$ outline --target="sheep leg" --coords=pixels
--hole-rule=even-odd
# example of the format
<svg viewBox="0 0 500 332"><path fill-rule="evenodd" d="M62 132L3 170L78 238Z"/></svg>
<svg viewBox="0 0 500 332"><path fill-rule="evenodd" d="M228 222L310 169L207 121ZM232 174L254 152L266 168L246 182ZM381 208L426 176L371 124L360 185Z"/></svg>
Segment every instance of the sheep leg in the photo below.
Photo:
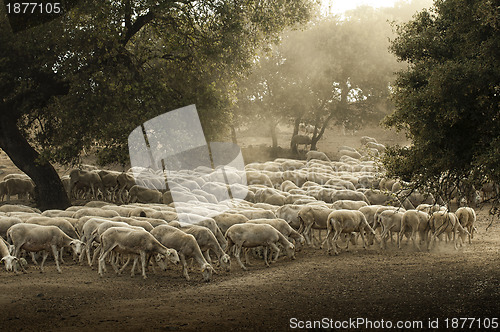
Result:
<svg viewBox="0 0 500 332"><path fill-rule="evenodd" d="M308 246L310 246L314 247L314 245L311 240L311 232L312 224L310 224L306 226L303 233L305 236L306 240L308 244Z"/></svg>
<svg viewBox="0 0 500 332"><path fill-rule="evenodd" d="M97 255L100 254L101 250L101 246L99 245L94 251L94 252L91 262L90 259L90 255L89 258L89 266L92 267L92 266L96 260Z"/></svg>
<svg viewBox="0 0 500 332"><path fill-rule="evenodd" d="M58 273L62 273L59 262L59 251L55 245L51 245L54 258L58 272Z"/></svg>
<svg viewBox="0 0 500 332"><path fill-rule="evenodd" d="M330 237L331 231L330 227L327 231L326 237L325 238L321 244L321 248L323 247L324 243L328 241L331 236ZM330 248L330 246L331 245L327 244L327 247ZM329 252L329 249L328 250Z"/></svg>
<svg viewBox="0 0 500 332"><path fill-rule="evenodd" d="M323 247L323 243L324 243L321 239L321 234L322 230L320 229L319 228L318 237L318 243L320 244L319 248L322 249Z"/></svg>
<svg viewBox="0 0 500 332"><path fill-rule="evenodd" d="M271 263L272 263L276 262L279 256L280 251L278 247L274 243L270 243L270 245L276 252L276 254L274 260L272 258ZM272 257L272 252L271 254L271 259Z"/></svg>
<svg viewBox="0 0 500 332"><path fill-rule="evenodd" d="M403 228L402 227L398 235L398 248L401 249L402 249L401 244L402 239L404 234L403 232Z"/></svg>
<svg viewBox="0 0 500 332"><path fill-rule="evenodd" d="M332 241L334 234L334 233L329 230L329 233L327 233L326 241L327 243L327 252L330 256L331 254L331 247Z"/></svg>
<svg viewBox="0 0 500 332"><path fill-rule="evenodd" d="M116 256L116 254L113 258L113 254L112 252L112 256L110 260L110 263L112 267L116 274L119 274L119 270L117 264L118 264L118 260Z"/></svg>
<svg viewBox="0 0 500 332"><path fill-rule="evenodd" d="M82 264L84 259L85 259L85 257L87 254L87 248L85 248L80 255L78 261L80 265Z"/></svg>
<svg viewBox="0 0 500 332"><path fill-rule="evenodd" d="M37 266L39 266L39 265L36 259L35 254L34 252L30 252L30 255L33 263Z"/></svg>
<svg viewBox="0 0 500 332"><path fill-rule="evenodd" d="M366 243L366 242L365 238L363 234L363 230L362 229L359 233L362 239L363 243L363 248L365 249L367 248ZM347 244L349 244L349 241L347 241ZM346 249L347 251L347 247L346 245Z"/></svg>
<svg viewBox="0 0 500 332"><path fill-rule="evenodd" d="M137 256L135 257L134 258L133 264L131 270L131 275L129 276L134 277L135 273L136 265L137 267L138 258Z"/></svg>
<svg viewBox="0 0 500 332"><path fill-rule="evenodd" d="M381 235L381 249L385 249L387 246L387 236L388 231L385 229L384 229L381 234L380 237Z"/></svg>
<svg viewBox="0 0 500 332"><path fill-rule="evenodd" d="M421 251L420 247L417 241L416 240L416 235L417 233L414 229L411 234L411 238L414 245L419 251Z"/></svg>
<svg viewBox="0 0 500 332"><path fill-rule="evenodd" d="M337 243L337 241L340 235L342 230L337 230L336 229L335 234L332 240L332 241L335 246L334 247L334 254L337 255L339 254L337 248L339 247Z"/></svg>
<svg viewBox="0 0 500 332"><path fill-rule="evenodd" d="M145 251L141 250L140 252L140 256L142 267L142 273L143 279L145 279L147 278L146 273L146 255Z"/></svg>
<svg viewBox="0 0 500 332"><path fill-rule="evenodd" d="M127 267L130 261L131 257L130 255L129 255L127 260L121 268L117 271L115 270L117 274L122 274L123 270Z"/></svg>
<svg viewBox="0 0 500 332"><path fill-rule="evenodd" d="M243 270L248 270L243 264L241 261L240 256L241 251L242 247L239 245L235 245L235 251L234 255L238 263Z"/></svg>
<svg viewBox="0 0 500 332"><path fill-rule="evenodd" d="M264 257L265 265L268 267L270 267L268 260L267 254L268 250L268 246L264 246Z"/></svg>
<svg viewBox="0 0 500 332"><path fill-rule="evenodd" d="M190 279L188 272L186 260L184 254L180 253L179 252L179 257L182 265L183 267L183 274L187 281L191 280Z"/></svg>
<svg viewBox="0 0 500 332"><path fill-rule="evenodd" d="M112 247L107 250L105 250L100 254L98 262L98 273L102 278L104 272L106 271L105 260L106 256L112 251L114 247Z"/></svg>
<svg viewBox="0 0 500 332"><path fill-rule="evenodd" d="M250 250L250 248L244 248L245 262L247 266L253 266L250 262L249 256L248 253Z"/></svg>
<svg viewBox="0 0 500 332"><path fill-rule="evenodd" d="M64 247L60 249L59 253L59 257L61 264L66 264L63 258L64 251Z"/></svg>
<svg viewBox="0 0 500 332"><path fill-rule="evenodd" d="M43 267L44 263L48 256L48 252L47 251L43 251L42 257L42 261L40 265L40 273L43 273L44 272Z"/></svg>
<svg viewBox="0 0 500 332"><path fill-rule="evenodd" d="M452 232L453 234L454 239L453 240L454 242L454 246L455 250L458 250L458 248L457 244L459 236L454 233L456 232Z"/></svg>
<svg viewBox="0 0 500 332"><path fill-rule="evenodd" d="M432 234L429 242L428 247L428 248L426 249L431 250L433 242L434 242L437 237L435 234Z"/></svg>
<svg viewBox="0 0 500 332"><path fill-rule="evenodd" d="M92 267L92 265L93 257L91 260L91 252L92 242L90 241L88 241L87 244L86 252L89 266ZM101 248L100 247L99 245L97 249L96 247L96 250ZM96 254L94 249L94 255Z"/></svg>

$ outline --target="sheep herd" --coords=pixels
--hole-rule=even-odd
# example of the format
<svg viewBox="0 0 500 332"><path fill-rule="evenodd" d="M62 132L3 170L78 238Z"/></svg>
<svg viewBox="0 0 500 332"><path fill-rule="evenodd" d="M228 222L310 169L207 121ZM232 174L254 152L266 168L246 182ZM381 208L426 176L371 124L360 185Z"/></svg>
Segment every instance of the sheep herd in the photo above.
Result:
<svg viewBox="0 0 500 332"><path fill-rule="evenodd" d="M453 240L455 248L469 237L469 244L474 235L475 210L469 207L462 207L453 213L430 194L414 191L402 196L394 194L406 190L404 183L383 177L384 171L376 161L386 148L371 137L362 137L360 149L344 146L339 149L339 160L333 162L322 152L308 151L307 160L281 159L263 163L249 163L243 171L226 167L223 171L204 168L188 171L179 171L166 189L163 175L156 171L135 168L125 172L91 169L75 169L62 179L70 198L90 200L83 206L72 206L64 210L41 211L27 206L6 204L0 207L0 255L7 271L26 272L27 256L43 271L47 256L52 253L58 272L69 248L79 264L96 267L100 276L106 274L106 262L120 275L132 260L130 272L133 277L139 267L143 279L149 269L167 269L170 264L181 264L184 278L190 280L188 263L191 259L205 281L209 281L216 270L230 271L231 255L243 270L248 270L250 255L263 258L266 265L277 261L281 253L295 260L295 252L305 246L325 248L328 253L339 254L340 243L356 245L360 236L364 248L377 243L383 251L396 234L396 245L400 248L404 235L418 251L424 243L429 250L439 240ZM0 200L17 194L19 198L31 197L34 183L24 175L12 175L0 182Z"/></svg>

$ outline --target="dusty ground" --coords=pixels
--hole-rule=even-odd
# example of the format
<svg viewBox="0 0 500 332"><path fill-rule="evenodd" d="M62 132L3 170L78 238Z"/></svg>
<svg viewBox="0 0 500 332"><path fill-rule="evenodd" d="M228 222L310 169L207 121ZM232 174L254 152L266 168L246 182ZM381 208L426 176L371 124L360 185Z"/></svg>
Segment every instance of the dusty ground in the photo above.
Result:
<svg viewBox="0 0 500 332"><path fill-rule="evenodd" d="M102 278L87 266L79 266L67 259L62 274L58 274L52 261L47 262L46 273L42 274L31 265L27 274L14 275L0 270L0 331L58 331L81 330L86 331L119 330L133 331L148 330L288 330L292 317L302 321L323 319L344 320L363 318L373 321L390 320L395 324L399 320L422 321L425 328L430 320L439 319L439 331L446 327L444 319L466 317L483 319L499 317L500 308L500 222L485 232L490 219L485 208L478 213L478 233L471 243L455 251L450 244L441 243L431 252L419 252L406 244L401 251L389 246L388 250L382 251L377 246L365 250L358 246L336 257L327 255L325 250L307 249L298 253L295 262L283 257L268 269L260 260L252 259L253 265L246 273L233 263L230 273L219 272L210 283L203 283L199 271L191 271L192 280L187 282L177 267L167 271L149 272L148 279L144 280L138 276L132 278L127 274L116 277L109 266L107 275ZM350 137L336 139L325 143L330 148L349 143ZM14 172L5 160L1 160L6 173ZM481 330L475 322L474 330Z"/></svg>
<svg viewBox="0 0 500 332"><path fill-rule="evenodd" d="M411 246L404 246L401 251L390 247L385 252L374 246L365 251L359 246L336 257L327 255L325 250L308 249L299 253L295 262L283 257L268 269L263 262L253 259L253 266L245 273L234 263L230 273L219 272L210 283L204 283L199 272L191 271L192 281L186 282L177 268L163 272L149 273L148 279L126 275L117 276L110 272L101 279L95 270L69 262L63 266L63 274L58 274L52 261L47 264L46 273L42 274L32 266L26 274L17 276L0 271L0 330L18 331L81 330L218 330L222 329L241 330L289 330L290 319L309 320L328 318L336 320L346 320L360 317L372 320L420 320L427 324L429 319L440 319L440 331L445 327L443 319L464 317L483 318L498 317L500 310L500 226L498 222L486 233L487 214L482 210L479 215L479 231L472 244L455 251L450 244L442 243L432 252L417 252Z"/></svg>

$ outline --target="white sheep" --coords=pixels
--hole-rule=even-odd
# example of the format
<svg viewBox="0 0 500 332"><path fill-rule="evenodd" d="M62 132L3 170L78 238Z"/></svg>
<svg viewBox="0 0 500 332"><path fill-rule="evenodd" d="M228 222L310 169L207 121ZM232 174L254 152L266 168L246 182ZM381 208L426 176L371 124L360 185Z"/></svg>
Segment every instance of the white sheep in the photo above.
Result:
<svg viewBox="0 0 500 332"><path fill-rule="evenodd" d="M474 224L476 220L476 214L473 208L467 207L460 207L455 213L459 221L463 228L464 228L468 231L469 235L468 234L469 244L470 244L474 234L475 228Z"/></svg>
<svg viewBox="0 0 500 332"><path fill-rule="evenodd" d="M470 233L462 227L457 217L454 213L442 211L438 211L433 213L429 221L429 225L431 233L431 237L428 246L428 250L430 250L435 239L444 233L447 233L448 238L454 237L454 245L455 249L458 249L457 244L459 236L460 237L463 243L465 237ZM455 236L458 231L458 236Z"/></svg>
<svg viewBox="0 0 500 332"><path fill-rule="evenodd" d="M45 226L33 224L28 224L22 223L11 226L7 233L7 240L12 242L14 246L14 256L19 257L20 251L22 249L28 252L36 252L43 251L42 261L40 267L40 271L43 272L43 266L50 250L52 250L58 272L62 272L59 265L59 250L65 247L71 247L76 255L80 254L84 245L80 240L74 239L68 236L56 226ZM15 264L15 271L17 274L17 269ZM24 273L25 271L23 266L21 265Z"/></svg>
<svg viewBox="0 0 500 332"><path fill-rule="evenodd" d="M163 197L161 192L155 189L150 189L142 187L138 185L135 185L129 189L129 198L130 202L134 203L138 202L145 203L161 203Z"/></svg>
<svg viewBox="0 0 500 332"><path fill-rule="evenodd" d="M366 244L368 241L368 245L372 245L375 235L375 231L371 228L362 212L355 210L335 210L330 213L327 218L327 235L324 241L327 241L327 252L331 255L331 247L334 243L334 251L335 255L338 255L337 247L338 249L337 240L342 233L349 234L354 232L358 232L362 238L363 242L363 248L366 248ZM367 237L367 241L366 242L363 233L366 233ZM349 241L348 240L345 249L348 250Z"/></svg>
<svg viewBox="0 0 500 332"><path fill-rule="evenodd" d="M75 169L71 170L69 175L70 177L69 193L71 194L74 188L78 186L84 188L86 188L88 193L92 192L92 197L97 199L98 191L96 190L100 190L104 198L105 190L101 178L97 171L90 171Z"/></svg>
<svg viewBox="0 0 500 332"><path fill-rule="evenodd" d="M372 142L377 143L377 140L374 138L368 136L364 136L362 137L361 138L361 143L362 145L366 145L368 142Z"/></svg>
<svg viewBox="0 0 500 332"><path fill-rule="evenodd" d="M86 216L90 216L108 218L112 218L120 215L116 211L101 209L103 208L82 208L78 210L73 214L72 218L79 219L82 217Z"/></svg>
<svg viewBox="0 0 500 332"><path fill-rule="evenodd" d="M75 228L72 223L65 218L58 217L54 217L36 216L37 217L32 217L26 220L25 223L41 225L48 226L56 226L61 229L64 233L70 237L75 238L80 238L80 235Z"/></svg>
<svg viewBox="0 0 500 332"><path fill-rule="evenodd" d="M213 217L222 234L225 234L228 228L233 225L235 224L244 223L249 220L247 217L241 214L225 212L220 214Z"/></svg>
<svg viewBox="0 0 500 332"><path fill-rule="evenodd" d="M1 237L0 238L0 255L1 259L0 262L4 262L6 271L13 271L15 263L19 261L17 257L11 255L9 248L9 244Z"/></svg>
<svg viewBox="0 0 500 332"><path fill-rule="evenodd" d="M133 174L123 172L117 176L118 190L117 197L118 195L118 202L123 203L124 203L125 200L123 196L125 190L129 191L136 183L135 179Z"/></svg>
<svg viewBox="0 0 500 332"><path fill-rule="evenodd" d="M333 190L330 195L330 201L333 203L339 200L363 201L368 204L370 204L370 203L366 197L362 192L358 191L350 190L347 189L343 190Z"/></svg>
<svg viewBox="0 0 500 332"><path fill-rule="evenodd" d="M34 184L31 179L27 178L10 178L5 181L5 190L7 197L6 201L10 201L10 196L17 195L19 199L24 199L33 198L34 194Z"/></svg>
<svg viewBox="0 0 500 332"><path fill-rule="evenodd" d="M281 207L276 210L276 216L287 221L291 227L297 230L300 228L300 222L299 218L298 213L302 207L303 206L299 205L288 204L286 205Z"/></svg>
<svg viewBox="0 0 500 332"><path fill-rule="evenodd" d="M427 212L416 210L409 210L405 211L401 220L401 226L399 236L399 247L401 250L401 243L404 233L411 233L410 237L415 247L420 251L420 247L416 239L416 234L419 233L420 241L427 242L428 223L430 216Z"/></svg>
<svg viewBox="0 0 500 332"><path fill-rule="evenodd" d="M384 208L384 206L380 205L370 205L359 208L358 210L364 214L367 221L371 227L375 229L375 215L378 209L380 208Z"/></svg>
<svg viewBox="0 0 500 332"><path fill-rule="evenodd" d="M340 210L341 209L354 210L358 210L362 207L368 206L367 202L362 201L344 200L336 200L331 206L332 209Z"/></svg>
<svg viewBox="0 0 500 332"><path fill-rule="evenodd" d="M270 225L276 229L288 239L289 238L293 239L296 243L296 249L303 246L305 241L304 237L291 227L286 220L277 218L275 219L258 219L248 220L247 223L267 224ZM299 246L297 246L298 242Z"/></svg>
<svg viewBox="0 0 500 332"><path fill-rule="evenodd" d="M381 240L382 238L381 247L382 249L386 247L387 239L390 235L389 233L400 233L401 229L401 222L404 212L396 210L386 210L381 212L378 216L378 222L381 226L382 231L381 232ZM398 248L400 245L400 238L401 237L397 236L397 242Z"/></svg>
<svg viewBox="0 0 500 332"><path fill-rule="evenodd" d="M164 246L150 233L142 229L134 229L123 227L115 227L108 229L100 235L100 241L101 253L99 257L98 273L102 277L105 270L105 259L107 255L113 251L124 254L139 256L141 260L143 279L147 278L145 271L146 265L151 255L158 254L163 255L175 264L179 263L179 257L175 249L171 249ZM113 261L112 261L112 265L116 273L120 273L125 268L127 263L119 271ZM137 257L131 271L133 277Z"/></svg>
<svg viewBox="0 0 500 332"><path fill-rule="evenodd" d="M332 161L328 158L324 152L316 151L308 151L306 154L306 160L309 161L313 159L323 160L324 161L330 162Z"/></svg>
<svg viewBox="0 0 500 332"><path fill-rule="evenodd" d="M230 269L230 257L224 252L219 243L210 229L202 226L196 225L190 225L179 228L186 233L194 236L202 252L205 256L207 262L211 262L209 251L213 251L217 257L219 261L221 267L227 271L231 270Z"/></svg>
<svg viewBox="0 0 500 332"><path fill-rule="evenodd" d="M273 184L271 180L267 175L260 172L254 171L248 171L247 173L246 171L247 184L250 185L258 184L267 186L268 187L273 187ZM224 196L220 196L218 197L222 197Z"/></svg>
<svg viewBox="0 0 500 332"><path fill-rule="evenodd" d="M241 209L236 212L238 213L245 216L249 219L258 219L267 218L269 219L276 218L276 214L271 211L266 210L262 209L255 209L251 208L253 209Z"/></svg>
<svg viewBox="0 0 500 332"><path fill-rule="evenodd" d="M234 246L234 255L240 266L244 270L248 270L241 261L240 254L243 247L250 248L264 246L264 257L265 263L269 268L269 263L267 259L267 250L270 246L276 253L276 258L271 260L276 262L280 251L276 244L277 243L281 243L285 250L286 255L294 260L294 253L295 249L294 245L287 240L280 232L273 227L267 224L258 224L246 223L244 224L235 224L228 229L225 235L228 242L228 246L225 252L229 252Z"/></svg>
<svg viewBox="0 0 500 332"><path fill-rule="evenodd" d="M111 218L111 221L117 221L124 222L132 226L141 227L145 229L146 231L150 231L154 228L150 221L149 223L150 218L140 219L137 217L133 218L127 217L123 217L119 216L121 217L115 217Z"/></svg>
<svg viewBox="0 0 500 332"><path fill-rule="evenodd" d="M151 231L151 234L162 244L167 247L176 249L183 267L183 274L186 280L190 280L187 267L186 258L193 258L199 265L202 271L203 278L207 282L210 280L214 271L213 267L208 263L203 255L199 246L194 236L186 233L174 227L167 225L160 225Z"/></svg>
<svg viewBox="0 0 500 332"><path fill-rule="evenodd" d="M121 173L116 171L112 171L102 170L98 172L98 173L101 178L101 179L105 192L104 194L105 198L111 201L115 201L116 197L116 193L118 189L118 185L117 178Z"/></svg>
<svg viewBox="0 0 500 332"><path fill-rule="evenodd" d="M100 237L107 229L117 227L121 227L134 229L139 230L146 230L141 227L132 226L125 222L108 220L98 224L95 228L90 236L87 240L87 242L90 246L95 241L100 243ZM101 248L98 246L94 252L94 255L92 259L92 263L95 262L96 256L101 253Z"/></svg>
<svg viewBox="0 0 500 332"><path fill-rule="evenodd" d="M20 218L14 217L0 216L0 236L5 239L7 236L7 230L13 225L20 223L22 223L22 221Z"/></svg>
<svg viewBox="0 0 500 332"><path fill-rule="evenodd" d="M327 226L328 215L334 210L320 206L305 206L299 210L298 214L301 224L298 232L303 234L307 244L310 246L314 246L311 240L311 228L322 230L326 230ZM318 241L321 242L321 237Z"/></svg>
<svg viewBox="0 0 500 332"><path fill-rule="evenodd" d="M386 151L386 147L382 144L381 144L374 142L367 142L365 145L369 148L375 149L379 151L378 152L382 153Z"/></svg>

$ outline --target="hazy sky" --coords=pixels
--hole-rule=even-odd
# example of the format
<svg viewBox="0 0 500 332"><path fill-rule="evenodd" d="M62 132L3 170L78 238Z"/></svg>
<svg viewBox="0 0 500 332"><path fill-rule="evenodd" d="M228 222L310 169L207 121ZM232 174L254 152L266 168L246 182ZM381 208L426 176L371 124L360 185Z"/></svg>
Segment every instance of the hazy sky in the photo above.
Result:
<svg viewBox="0 0 500 332"><path fill-rule="evenodd" d="M324 9L328 9L331 5L331 12L338 14L342 13L347 10L353 9L361 5L368 5L376 8L381 7L392 7L397 0L322 0Z"/></svg>

